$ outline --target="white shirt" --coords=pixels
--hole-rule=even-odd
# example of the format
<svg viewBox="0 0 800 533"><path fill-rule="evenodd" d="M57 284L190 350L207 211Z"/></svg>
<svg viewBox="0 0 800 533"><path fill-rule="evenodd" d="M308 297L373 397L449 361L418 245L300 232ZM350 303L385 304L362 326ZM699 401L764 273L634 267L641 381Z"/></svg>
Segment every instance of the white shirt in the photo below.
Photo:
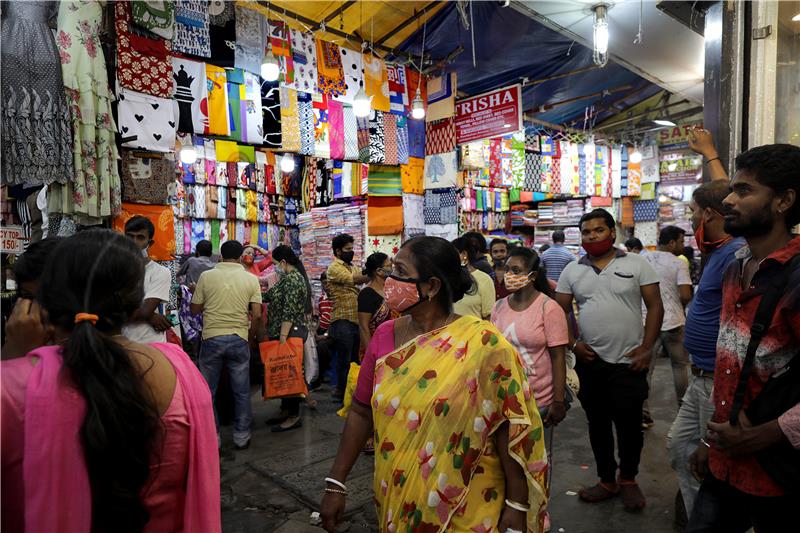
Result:
<svg viewBox="0 0 800 533"><path fill-rule="evenodd" d="M170 270L154 261L150 260L145 266L144 281L144 299L154 298L159 300L163 303L169 301L172 280ZM156 332L150 324L145 322L137 322L123 326L122 331L123 336L134 342L145 343L166 342L166 332Z"/></svg>
<svg viewBox="0 0 800 533"><path fill-rule="evenodd" d="M689 268L687 264L672 253L660 251L652 251L644 256L657 273L660 279L659 287L664 309L664 316L661 331L668 331L685 325L685 311L680 299L679 285L692 285Z"/></svg>

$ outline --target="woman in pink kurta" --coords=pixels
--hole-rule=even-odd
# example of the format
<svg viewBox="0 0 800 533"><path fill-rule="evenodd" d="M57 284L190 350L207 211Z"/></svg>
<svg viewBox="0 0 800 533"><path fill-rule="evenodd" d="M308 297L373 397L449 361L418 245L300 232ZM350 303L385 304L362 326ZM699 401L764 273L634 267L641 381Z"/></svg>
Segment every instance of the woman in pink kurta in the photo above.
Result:
<svg viewBox="0 0 800 533"><path fill-rule="evenodd" d="M219 468L217 442L209 389L194 365L180 348L169 344L144 345L129 341L119 334L122 325L141 305L143 266L138 249L127 238L107 230L81 232L58 245L42 277L40 299L59 344L44 347L36 334L41 317L38 304L25 299L18 304L30 309L24 320L10 320L7 333L17 353L5 352L2 367L1 413L2 433L2 530L7 531L155 531L220 532Z"/></svg>

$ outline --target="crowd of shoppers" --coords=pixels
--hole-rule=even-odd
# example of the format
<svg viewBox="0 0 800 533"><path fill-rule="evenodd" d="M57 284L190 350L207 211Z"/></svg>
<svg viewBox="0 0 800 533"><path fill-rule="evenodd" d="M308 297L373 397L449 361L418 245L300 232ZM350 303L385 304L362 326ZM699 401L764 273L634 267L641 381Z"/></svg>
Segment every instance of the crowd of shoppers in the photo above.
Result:
<svg viewBox="0 0 800 533"><path fill-rule="evenodd" d="M234 401L233 445L240 450L251 445L251 362L253 348L265 340L285 344L290 338L327 340L336 362L336 399L343 399L350 362L361 366L336 458L329 473L321 506L323 528L334 532L346 509L347 477L370 437L375 436L375 497L381 531L397 531L410 520L418 531L541 531L547 529L554 431L573 402L570 353L580 382L577 395L586 417L599 482L578 492L583 501L594 504L619 496L626 511L642 510L647 501L637 482L643 445L643 411L657 351L663 351L671 361L677 413L667 439L668 458L675 469L691 532L789 531L800 484L800 372L791 364L800 347L800 239L791 232L800 222L800 147L773 144L752 149L735 158L736 174L729 181L717 159L707 161L713 180L696 188L691 201L693 234L704 260L695 291L684 255L684 229L662 227L655 251L634 239L617 248L617 224L605 209L585 213L579 224L584 255L580 259L565 248L563 234L554 231L552 247L541 253L470 232L452 242L424 236L406 241L395 257L373 253L362 267L354 262L353 237L341 234L331 241L333 255L317 306L301 258L287 245L268 251L232 240L222 244L220 261L213 260L209 241L202 241L177 274L195 331L202 336L196 362L188 357L165 310L171 291L170 273L148 257L156 231L146 217L130 218L122 234L98 229L33 244L15 265L18 299L8 323L2 351L2 527L10 531L220 531L219 398L224 374ZM271 422L276 433L301 427L301 396L281 397L281 413ZM707 158L715 153L708 133L697 129L690 143Z"/></svg>

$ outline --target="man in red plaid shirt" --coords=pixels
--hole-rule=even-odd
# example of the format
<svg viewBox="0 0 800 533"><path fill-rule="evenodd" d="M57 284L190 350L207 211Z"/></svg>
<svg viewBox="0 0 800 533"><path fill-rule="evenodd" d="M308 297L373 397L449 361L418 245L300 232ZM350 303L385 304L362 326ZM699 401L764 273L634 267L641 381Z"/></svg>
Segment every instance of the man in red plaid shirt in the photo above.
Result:
<svg viewBox="0 0 800 533"><path fill-rule="evenodd" d="M737 173L731 183L732 192L725 200L725 231L731 235L745 237L747 245L738 251L723 280L723 300L718 341L713 398L715 413L708 425L708 434L691 458L693 471L704 479L686 532L744 532L753 526L757 533L796 530L798 494L789 494L762 468L754 454L787 440L796 449L800 449L800 404L790 408L775 420L753 425L744 413L748 406L759 394L770 376L784 368L800 349L800 267L794 268L773 315L771 326L758 347L738 424L732 425L729 419L757 308L769 281L795 256L800 254L800 237L792 235L791 229L800 222L800 147L783 144L762 146L743 153L736 160Z"/></svg>

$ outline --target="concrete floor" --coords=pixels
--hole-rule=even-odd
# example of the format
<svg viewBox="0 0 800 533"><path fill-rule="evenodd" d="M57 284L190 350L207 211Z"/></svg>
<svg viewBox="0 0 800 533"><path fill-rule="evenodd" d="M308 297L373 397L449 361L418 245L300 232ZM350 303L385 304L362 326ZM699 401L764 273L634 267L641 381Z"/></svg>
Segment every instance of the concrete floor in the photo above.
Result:
<svg viewBox="0 0 800 533"><path fill-rule="evenodd" d="M330 400L327 388L313 393L319 404L316 412L303 407L304 425L301 429L279 434L272 434L264 422L278 411L278 401L263 402L257 393L253 396L254 416L252 445L247 451L233 451L229 427L222 427L223 447L221 452L223 532L228 533L320 533L321 529L309 525L309 514L318 508L326 475L336 452L344 421L334 414L337 407ZM668 359L660 359L655 370L651 395L651 412L657 424L646 432L639 482L648 499L646 510L635 514L625 512L619 499L591 505L579 501L577 491L596 482L595 467L588 438L585 416L579 404L573 407L555 433L553 482L550 506L552 532L569 533L643 532L652 533L674 533L674 503L678 483L666 459L665 437L677 409ZM375 514L371 500L372 458L361 457L349 479L348 521L340 530L358 533L377 532Z"/></svg>

